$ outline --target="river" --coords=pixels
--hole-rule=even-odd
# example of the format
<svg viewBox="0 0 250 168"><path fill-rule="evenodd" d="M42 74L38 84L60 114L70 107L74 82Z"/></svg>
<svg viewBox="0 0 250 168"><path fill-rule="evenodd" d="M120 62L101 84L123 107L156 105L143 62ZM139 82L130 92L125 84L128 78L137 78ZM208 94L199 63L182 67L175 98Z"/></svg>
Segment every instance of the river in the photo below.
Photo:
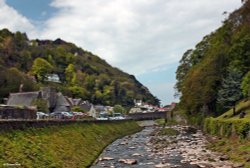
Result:
<svg viewBox="0 0 250 168"><path fill-rule="evenodd" d="M94 165L92 165L92 168L101 168L105 167L114 168L162 168L181 167L185 168L214 167L230 168L235 167L233 163L229 162L227 156L223 155L210 151L205 147L207 143L206 138L201 131L192 128L187 126L174 126L170 129L178 130L179 135L163 135L159 134L162 128L158 126L154 125L147 125L142 131L137 133L117 140L108 146L99 157Z"/></svg>

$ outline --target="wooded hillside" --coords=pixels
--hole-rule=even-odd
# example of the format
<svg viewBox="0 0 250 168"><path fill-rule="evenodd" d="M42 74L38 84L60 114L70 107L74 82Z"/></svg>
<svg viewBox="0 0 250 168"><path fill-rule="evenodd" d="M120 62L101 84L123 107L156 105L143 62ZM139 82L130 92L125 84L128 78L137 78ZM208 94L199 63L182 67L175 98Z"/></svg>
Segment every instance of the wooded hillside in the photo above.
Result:
<svg viewBox="0 0 250 168"><path fill-rule="evenodd" d="M93 54L78 47L71 43L66 42L60 39L54 41L46 40L29 40L25 33L18 32L13 33L6 29L0 30L0 96L1 102L11 92L16 92L19 90L20 84L23 84L23 91L30 91L37 90L42 86L51 86L55 87L66 95L69 96L82 98L96 104L112 105L119 104L126 106L131 106L133 103L133 99L140 99L155 105L159 104L159 100L151 94L147 88L137 81L135 77L109 65L106 61ZM60 83L49 82L47 78L53 74L59 75Z"/></svg>
<svg viewBox="0 0 250 168"><path fill-rule="evenodd" d="M204 37L202 41L197 44L194 49L191 49L184 53L176 73L177 82L176 85L176 89L180 96L180 106L188 115L197 116L203 116L212 115L217 116L224 112L229 108L233 108L238 101L245 97L245 98L249 97L250 89L250 1L244 1L243 6L239 9L231 14L223 23L223 26L214 32Z"/></svg>

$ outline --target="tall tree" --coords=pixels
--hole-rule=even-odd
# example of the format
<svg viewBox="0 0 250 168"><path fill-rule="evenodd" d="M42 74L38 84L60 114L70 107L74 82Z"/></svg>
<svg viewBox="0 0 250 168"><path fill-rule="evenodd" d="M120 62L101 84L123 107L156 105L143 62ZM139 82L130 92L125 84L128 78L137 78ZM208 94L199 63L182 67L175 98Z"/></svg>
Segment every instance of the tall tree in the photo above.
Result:
<svg viewBox="0 0 250 168"><path fill-rule="evenodd" d="M238 70L232 67L229 67L228 71L228 75L224 78L222 82L222 86L218 93L218 99L217 99L220 104L227 108L229 108L233 107L233 115L237 114L236 113L236 102L242 98L241 85L241 83L242 73Z"/></svg>
<svg viewBox="0 0 250 168"><path fill-rule="evenodd" d="M34 76L35 74L36 79L40 82L44 82L44 81L47 77L48 74L52 73L53 69L53 67L49 62L42 58L36 58L33 63L31 70L31 72Z"/></svg>
<svg viewBox="0 0 250 168"><path fill-rule="evenodd" d="M250 70L243 78L241 85L242 92L244 96L249 98L250 94Z"/></svg>
<svg viewBox="0 0 250 168"><path fill-rule="evenodd" d="M73 64L69 64L65 70L65 74L67 83L71 85L74 85L76 82L76 75L75 68Z"/></svg>
<svg viewBox="0 0 250 168"><path fill-rule="evenodd" d="M178 96L181 92L181 91L183 84L184 79L186 75L192 66L191 60L191 56L193 52L193 50L191 49L189 50L188 50L183 54L182 58L179 62L180 64L177 69L176 74L176 79L177 81L175 86L176 92L177 90L176 96Z"/></svg>

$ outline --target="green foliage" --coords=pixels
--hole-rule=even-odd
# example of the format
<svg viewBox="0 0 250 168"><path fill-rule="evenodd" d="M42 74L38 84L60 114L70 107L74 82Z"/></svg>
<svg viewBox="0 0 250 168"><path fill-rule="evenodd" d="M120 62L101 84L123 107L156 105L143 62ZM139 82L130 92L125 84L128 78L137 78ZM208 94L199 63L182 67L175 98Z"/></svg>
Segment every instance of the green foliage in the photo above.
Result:
<svg viewBox="0 0 250 168"><path fill-rule="evenodd" d="M224 106L225 107L234 107L237 101L239 101L242 97L241 88L240 90L241 83L241 79L242 77L241 72L236 69L231 68L228 70L228 74L227 77L223 79L221 88L218 92L218 99L217 97L218 102Z"/></svg>
<svg viewBox="0 0 250 168"><path fill-rule="evenodd" d="M47 101L43 99L37 99L33 101L32 104L33 106L37 106L37 110L43 112L48 113L49 111Z"/></svg>
<svg viewBox="0 0 250 168"><path fill-rule="evenodd" d="M241 86L242 92L245 97L250 97L250 70L244 77L242 81Z"/></svg>
<svg viewBox="0 0 250 168"><path fill-rule="evenodd" d="M126 112L125 108L120 105L115 105L113 109L113 112L118 113L120 113L125 114Z"/></svg>
<svg viewBox="0 0 250 168"><path fill-rule="evenodd" d="M231 14L228 19L224 23L222 27L209 35L204 37L202 41L196 45L194 49L189 50L183 55L176 73L177 82L176 85L177 92L181 95L180 100L180 106L193 121L196 120L191 116L201 117L203 118L207 116L217 116L224 112L225 108L232 107L239 99L240 101L242 95L240 89L240 84L243 92L246 95L248 91L248 84L246 74L249 70L250 60L250 25L248 19L250 15L249 5L250 7L250 0L244 3L243 7ZM244 79L242 79L244 75L246 75Z"/></svg>
<svg viewBox="0 0 250 168"><path fill-rule="evenodd" d="M250 101L242 101L236 105L236 114L238 114L238 115L233 115L233 109L231 109L217 118L209 117L211 118L206 118L204 124L204 130L209 133L215 135L226 136L224 137L235 136L242 138L240 139L244 139L247 137L250 130ZM238 113L242 112L243 110L246 114L244 118L240 118Z"/></svg>
<svg viewBox="0 0 250 168"><path fill-rule="evenodd" d="M73 106L71 109L71 111L76 112L87 112L79 106Z"/></svg>
<svg viewBox="0 0 250 168"><path fill-rule="evenodd" d="M68 87L69 92L70 90L70 95L75 98L86 98L87 97L87 93L85 89L83 87L75 86L72 86Z"/></svg>
<svg viewBox="0 0 250 168"><path fill-rule="evenodd" d="M156 105L159 105L159 100L150 93L147 88L137 81L135 77L109 65L106 61L101 59L97 56L74 45L74 44L66 42L60 39L54 41L44 40L29 40L25 34L20 32L12 33L6 29L0 30L0 71L5 73L7 69L14 67L17 68L20 72L26 74L30 72L37 78L38 85L46 86L51 85L55 86L58 90L62 91L64 95L69 96L81 97L90 101L95 104L113 105L118 104L129 107L133 106L133 99L143 99L149 103ZM61 82L56 84L50 82L46 82L47 74L54 73L58 75ZM0 94L0 98L3 98L2 95L6 95L5 91L4 94Z"/></svg>
<svg viewBox="0 0 250 168"><path fill-rule="evenodd" d="M2 131L0 137L0 151L1 155L0 160L0 164L9 163L19 163L23 167L31 168L36 167L42 168L63 167L77 168L82 167L89 167L95 160L106 146L118 138L120 138L126 135L134 133L140 130L140 128L135 122L129 121L124 122L91 124L93 123L78 123L56 126L52 126L40 128L26 128L22 130Z"/></svg>
<svg viewBox="0 0 250 168"><path fill-rule="evenodd" d="M210 117L212 118L206 118L204 125L204 130L209 133L213 135L216 135L228 137L234 135L235 137L235 135L243 139L247 137L250 130L250 124L249 119L218 119Z"/></svg>
<svg viewBox="0 0 250 168"><path fill-rule="evenodd" d="M76 83L76 75L75 68L73 64L69 64L65 70L65 77L68 84L73 85Z"/></svg>
<svg viewBox="0 0 250 168"><path fill-rule="evenodd" d="M208 148L218 152L221 153L226 154L230 159L232 161L240 163L243 163L245 168L249 168L250 166L250 164L247 158L250 154L250 142L248 139L242 140L233 139L225 138L222 138L214 140L208 145Z"/></svg>
<svg viewBox="0 0 250 168"><path fill-rule="evenodd" d="M161 129L161 132L160 130L159 135L164 136L176 136L180 134L180 132L172 128L163 128L165 129Z"/></svg>
<svg viewBox="0 0 250 168"><path fill-rule="evenodd" d="M52 72L53 68L53 66L48 62L44 59L42 58L38 58L34 60L31 70L31 73L36 76L37 80L40 82L45 82L43 81L47 78L47 74L48 75Z"/></svg>
<svg viewBox="0 0 250 168"><path fill-rule="evenodd" d="M30 77L23 73L18 70L19 69L14 68L10 68L6 70L0 70L0 99L6 97L8 97L9 93L19 92L20 85L22 84L23 86L23 91L33 91L38 90L38 88L37 86Z"/></svg>

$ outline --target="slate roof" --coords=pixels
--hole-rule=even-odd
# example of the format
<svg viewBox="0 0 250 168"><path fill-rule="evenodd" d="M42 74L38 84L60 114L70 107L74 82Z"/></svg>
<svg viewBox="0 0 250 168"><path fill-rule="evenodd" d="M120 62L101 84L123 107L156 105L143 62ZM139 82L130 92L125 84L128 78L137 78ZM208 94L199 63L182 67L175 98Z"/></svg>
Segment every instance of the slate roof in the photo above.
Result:
<svg viewBox="0 0 250 168"><path fill-rule="evenodd" d="M70 104L63 95L63 94L59 92L58 94L57 92L56 108L55 106L54 112L67 111L71 110L70 109Z"/></svg>
<svg viewBox="0 0 250 168"><path fill-rule="evenodd" d="M11 93L7 102L7 105L12 106L32 106L32 102L39 97L39 91L35 92L27 92L15 93Z"/></svg>

